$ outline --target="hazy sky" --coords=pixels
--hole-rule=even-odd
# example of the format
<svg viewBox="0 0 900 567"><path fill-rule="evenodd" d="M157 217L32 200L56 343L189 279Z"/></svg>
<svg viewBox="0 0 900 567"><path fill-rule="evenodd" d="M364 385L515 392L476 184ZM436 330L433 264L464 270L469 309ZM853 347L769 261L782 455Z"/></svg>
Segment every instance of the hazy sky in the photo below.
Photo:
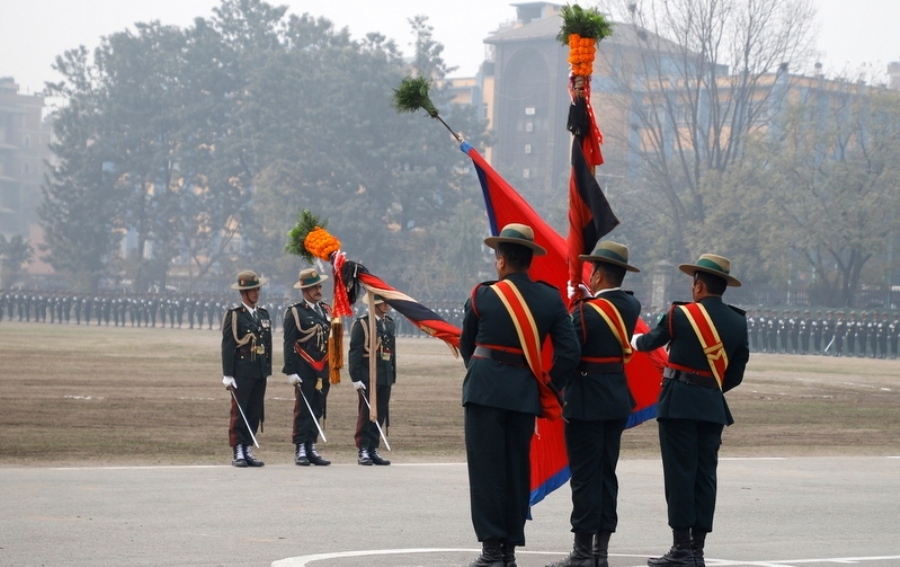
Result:
<svg viewBox="0 0 900 567"><path fill-rule="evenodd" d="M43 82L60 79L51 66L56 55L82 44L92 48L98 45L100 37L123 30L136 22L159 20L165 24L187 26L196 16L207 17L220 0L0 0L0 76L14 76L24 93L43 89ZM405 53L411 52L408 18L417 14L428 15L436 40L445 45L445 61L459 68L455 75L473 75L484 56L483 39L501 23L515 18L515 10L507 0L294 0L271 0L272 5L286 4L292 13L307 13L328 18L339 27L348 27L353 37L361 37L371 31L378 31L394 39ZM866 63L872 64L874 72L881 73L889 61L900 60L900 41L896 32L900 19L900 0L814 0L819 12L819 52L826 72L855 71Z"/></svg>

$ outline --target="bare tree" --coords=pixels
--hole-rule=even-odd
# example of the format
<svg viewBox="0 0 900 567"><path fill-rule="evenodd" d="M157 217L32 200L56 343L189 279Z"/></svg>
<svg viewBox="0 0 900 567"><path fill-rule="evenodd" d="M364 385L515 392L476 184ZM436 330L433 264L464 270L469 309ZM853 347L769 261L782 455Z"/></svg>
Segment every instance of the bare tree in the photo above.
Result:
<svg viewBox="0 0 900 567"><path fill-rule="evenodd" d="M635 184L648 193L641 199L662 199L656 209L666 216L658 221L666 226L670 250L660 251L661 255L686 255L708 245L693 238L717 201L715 194L702 190L704 178L711 172L721 174L743 159L747 134L766 129L779 111L781 77L787 75L788 65L803 67L812 52L814 9L810 0L609 0L615 19L629 23L635 36L632 46L605 53L616 85L629 109L626 139L617 141L628 146L630 155L638 158L631 166L640 181Z"/></svg>

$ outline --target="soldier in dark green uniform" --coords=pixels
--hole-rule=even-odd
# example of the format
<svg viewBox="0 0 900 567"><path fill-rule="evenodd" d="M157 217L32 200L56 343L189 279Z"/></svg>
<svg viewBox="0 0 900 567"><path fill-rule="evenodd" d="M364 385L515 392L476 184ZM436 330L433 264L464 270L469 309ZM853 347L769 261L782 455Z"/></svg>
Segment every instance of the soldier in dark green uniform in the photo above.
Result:
<svg viewBox="0 0 900 567"><path fill-rule="evenodd" d="M233 393L229 426L229 442L233 450L233 465L237 467L262 467L264 463L256 459L252 453L253 438L264 415L264 399L268 378L271 374L272 364L271 360L272 344L270 316L264 309L258 307L260 288L268 280L259 277L253 272L248 270L238 273L237 282L230 287L240 292L241 304L226 311L222 323L222 348L223 384Z"/></svg>
<svg viewBox="0 0 900 567"><path fill-rule="evenodd" d="M288 375L288 380L295 388L295 399L293 415L292 442L295 446L295 464L299 466L329 466L331 462L321 457L316 448L319 433L316 423L320 423L325 415L327 398L330 389L328 355L328 343L331 327L331 309L322 299L322 287L328 276L317 272L314 268L300 270L298 282L293 287L302 291L303 300L288 307L284 315L284 362L283 373Z"/></svg>
<svg viewBox="0 0 900 567"><path fill-rule="evenodd" d="M716 468L723 427L734 422L723 394L740 384L749 355L746 319L743 311L725 304L721 298L727 286L739 286L740 282L730 274L730 260L719 256L704 253L696 264L684 264L678 267L692 278L693 303L673 305L655 328L645 335L635 335L631 343L639 351L649 351L668 344L669 355L657 411L661 452L663 464L669 526L673 529L674 544L666 555L647 561L650 567L691 567L704 565L703 552L706 535L712 530L716 496Z"/></svg>
<svg viewBox="0 0 900 567"><path fill-rule="evenodd" d="M382 431L386 433L390 423L389 404L392 387L396 380L396 346L394 321L386 314L391 307L378 295L373 295L372 299L374 304L376 344L375 358L376 372L376 382L372 383L370 373L370 360L372 355L370 348L369 313L356 319L351 327L348 360L349 372L353 384L359 396L358 405L358 418L354 438L358 453L358 465L389 465L390 461L382 457L379 452L380 436L378 428L370 418L370 411L366 399L371 403L371 390L376 387L375 406L377 419ZM363 299L363 304L368 306L368 294Z"/></svg>
<svg viewBox="0 0 900 567"><path fill-rule="evenodd" d="M477 284L466 304L459 348L467 367L463 388L464 420L472 522L477 538L483 545L482 554L469 567L502 567L515 563L514 548L525 544L524 526L528 510L530 487L530 447L536 416L543 413L541 393L538 378L529 366L519 332L523 327L521 321L513 318L500 295L517 290L524 306L531 313L535 329L528 328L524 337L536 338L540 345L549 334L555 351L553 365L549 372L552 386L560 390L572 376L579 359L580 347L571 319L556 288L530 279L528 273L533 255L544 255L546 251L534 242L533 229L523 224L511 224L504 227L498 236L486 238L485 244L496 251L495 267L500 281Z"/></svg>
<svg viewBox="0 0 900 567"><path fill-rule="evenodd" d="M572 310L573 323L581 345L581 357L577 370L565 390L565 437L570 469L573 510L570 519L574 540L573 551L563 560L554 563L549 567L608 567L608 542L617 525L617 504L618 484L616 473L622 434L634 404L626 379L624 365L632 352L630 341L641 309L641 303L621 286L627 271L640 272L628 263L628 247L611 241L600 241L590 255L583 255L578 258L592 263L593 267L589 282L592 295L576 303Z"/></svg>

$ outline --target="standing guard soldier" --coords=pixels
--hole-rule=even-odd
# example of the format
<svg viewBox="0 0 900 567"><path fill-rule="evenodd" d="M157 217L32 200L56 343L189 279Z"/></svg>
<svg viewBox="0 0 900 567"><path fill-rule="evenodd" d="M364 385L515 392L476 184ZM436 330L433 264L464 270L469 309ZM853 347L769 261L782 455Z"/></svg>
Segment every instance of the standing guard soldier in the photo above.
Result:
<svg viewBox="0 0 900 567"><path fill-rule="evenodd" d="M252 271L247 270L239 273L235 284L230 287L240 292L241 304L225 311L222 324L222 348L223 384L232 394L229 428L229 442L233 450L233 467L262 467L264 463L256 459L251 450L257 429L264 420L264 400L268 377L271 375L272 365L271 357L272 347L271 326L268 312L257 306L261 287L268 279L259 277Z"/></svg>
<svg viewBox="0 0 900 567"><path fill-rule="evenodd" d="M887 347L890 321L887 312L882 312L880 320L877 322L876 327L878 358L885 359L887 355Z"/></svg>
<svg viewBox="0 0 900 567"><path fill-rule="evenodd" d="M330 387L329 376L328 343L331 326L331 308L321 300L323 282L328 279L327 275L320 274L312 267L300 271L299 280L293 287L302 291L303 300L290 306L284 313L284 366L282 372L288 376L288 380L295 388L295 400L293 416L292 442L295 446L295 464L299 466L326 466L331 463L319 455L316 449L316 442L319 434L317 426L326 415L326 403Z"/></svg>
<svg viewBox="0 0 900 567"><path fill-rule="evenodd" d="M866 324L867 332L867 336L868 350L871 354L871 358L877 358L877 349L878 321L879 323L878 311L869 314L869 319Z"/></svg>
<svg viewBox="0 0 900 567"><path fill-rule="evenodd" d="M821 354L823 331L825 327L825 322L823 319L823 315L821 310L817 310L814 317L810 319L810 334L812 341L812 352L815 356Z"/></svg>
<svg viewBox="0 0 900 567"><path fill-rule="evenodd" d="M757 325L759 318L759 309L754 309L747 318L749 343L751 352L759 352L756 333L757 333Z"/></svg>
<svg viewBox="0 0 900 567"><path fill-rule="evenodd" d="M788 329L791 344L789 352L792 354L797 354L801 352L799 337L801 324L800 310L795 310L789 320Z"/></svg>
<svg viewBox="0 0 900 567"><path fill-rule="evenodd" d="M530 279L528 272L534 256L547 254L534 240L533 228L523 224L514 223L504 226L499 235L485 239L485 244L495 250L495 267L500 281L479 284L474 287L466 304L459 349L467 368L463 384L464 425L472 523L478 541L482 543L482 553L469 567L500 567L515 564L515 547L525 545L525 524L528 513L530 488L530 449L536 416L544 414L556 418L561 410L554 395L570 380L579 360L580 347L571 319L556 288ZM549 336L554 348L553 366L546 375L542 369L540 347Z"/></svg>
<svg viewBox="0 0 900 567"><path fill-rule="evenodd" d="M779 320L778 312L772 311L767 321L767 352L774 354L778 352L778 342Z"/></svg>
<svg viewBox="0 0 900 567"><path fill-rule="evenodd" d="M376 342L375 354L370 352L370 312L355 320L351 329L348 359L349 371L353 385L358 394L358 418L354 438L358 453L358 464L366 466L375 465L383 466L390 465L390 461L382 457L378 451L380 440L379 426L381 431L386 433L390 424L389 405L392 387L396 380L396 345L394 321L386 314L391 307L378 295L373 293L372 300L374 309ZM371 399L370 394L373 388L376 388L375 405L378 426L371 419L370 405ZM376 360L375 365L376 375L374 382L370 374L370 360L373 355ZM369 295L363 296L363 304L368 305Z"/></svg>
<svg viewBox="0 0 900 567"><path fill-rule="evenodd" d="M893 317L893 321L888 326L888 332L891 351L891 358L895 360L898 356L898 339L900 339L900 315L895 311Z"/></svg>
<svg viewBox="0 0 900 567"><path fill-rule="evenodd" d="M657 411L669 525L673 531L673 546L665 556L647 561L650 567L691 567L704 564L704 546L707 533L712 532L717 486L716 469L723 428L734 421L723 394L741 383L749 354L745 312L723 303L722 296L727 286L741 286L740 281L730 275L730 260L720 256L705 254L694 264L682 264L679 269L692 277L693 303L673 305L657 327L645 335L633 335L632 344L638 351L648 351L668 345L669 355Z"/></svg>
<svg viewBox="0 0 900 567"><path fill-rule="evenodd" d="M763 310L759 316L757 322L757 338L756 342L757 346L757 351L761 353L766 353L768 348L767 339L767 332L769 316L768 310ZM648 326L654 326L658 321L651 325Z"/></svg>
<svg viewBox="0 0 900 567"><path fill-rule="evenodd" d="M835 320L833 328L833 338L834 356L840 357L843 356L844 346L847 333L847 324L845 320L843 311L838 311L835 315Z"/></svg>
<svg viewBox="0 0 900 567"><path fill-rule="evenodd" d="M856 342L858 331L858 323L855 311L850 311L848 319L845 326L845 339L844 346L847 356L853 357L856 353Z"/></svg>
<svg viewBox="0 0 900 567"><path fill-rule="evenodd" d="M800 354L805 355L809 353L811 326L811 314L809 310L805 310L802 317L799 319L798 326L799 352Z"/></svg>
<svg viewBox="0 0 900 567"><path fill-rule="evenodd" d="M865 311L860 313L860 315L857 324L857 329L856 333L858 341L858 349L857 356L863 358L867 357L869 328L870 328L869 314Z"/></svg>
<svg viewBox="0 0 900 567"><path fill-rule="evenodd" d="M626 272L640 272L638 268L628 264L628 247L611 241L600 241L590 255L581 255L578 259L591 262L593 266L589 282L593 295L575 304L572 310L573 323L581 345L581 356L577 370L565 391L565 438L571 474L570 482L573 506L570 521L575 540L570 555L550 567L608 567L608 549L610 537L617 529L617 504L618 484L616 472L623 432L634 405L625 374L625 365L632 356L631 337L641 310L641 304L632 294L621 289Z"/></svg>

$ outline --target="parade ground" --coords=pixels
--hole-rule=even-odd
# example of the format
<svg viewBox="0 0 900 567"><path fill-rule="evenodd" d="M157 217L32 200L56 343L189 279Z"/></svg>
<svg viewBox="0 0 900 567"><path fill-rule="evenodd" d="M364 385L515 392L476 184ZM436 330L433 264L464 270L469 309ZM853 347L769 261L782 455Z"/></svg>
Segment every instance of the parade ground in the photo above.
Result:
<svg viewBox="0 0 900 567"><path fill-rule="evenodd" d="M399 376L392 399L390 467L358 467L352 441L356 402L347 380L331 389L321 453L334 462L330 467L297 467L292 464L290 438L291 389L280 373L280 347L267 397L265 426L256 454L268 463L261 469L233 469L225 434L229 398L220 383L219 332L203 330L87 327L0 322L0 423L5 435L0 447L0 479L3 489L0 523L0 566L160 566L395 567L467 565L479 552L470 523L460 401L462 365L441 342L431 339L399 339ZM753 354L743 385L727 395L737 423L723 433L715 530L707 541L707 565L774 567L849 565L880 567L900 565L900 360ZM635 567L665 552L670 544L654 421L625 432L619 469L619 527L610 544L610 566ZM571 549L569 489L565 485L536 506L526 528L527 546L518 551L518 566L537 567L560 559Z"/></svg>

